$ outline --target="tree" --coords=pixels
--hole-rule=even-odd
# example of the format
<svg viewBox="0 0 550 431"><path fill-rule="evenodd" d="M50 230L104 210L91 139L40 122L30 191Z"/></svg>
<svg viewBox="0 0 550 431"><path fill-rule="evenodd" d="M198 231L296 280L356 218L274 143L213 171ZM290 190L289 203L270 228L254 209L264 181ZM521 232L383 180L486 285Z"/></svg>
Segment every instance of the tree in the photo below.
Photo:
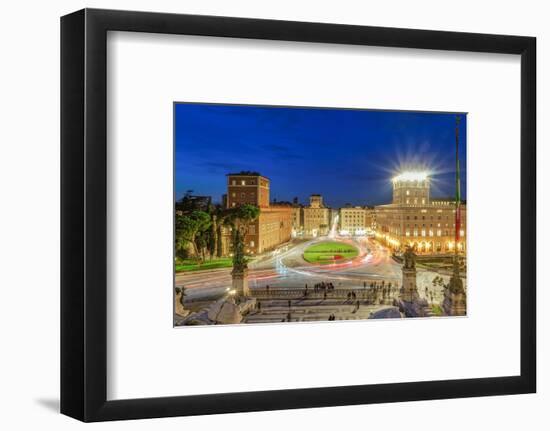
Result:
<svg viewBox="0 0 550 431"><path fill-rule="evenodd" d="M208 232L208 244L207 246L210 258L211 260L217 253L217 217L215 214L211 214L212 220L212 222Z"/></svg>
<svg viewBox="0 0 550 431"><path fill-rule="evenodd" d="M211 222L210 215L203 211L193 211L192 213L183 215L176 215L176 252L187 246L187 244L191 243L193 247L194 253L198 258L201 258L201 250L204 248L203 245L204 238L200 235L210 227Z"/></svg>
<svg viewBox="0 0 550 431"><path fill-rule="evenodd" d="M211 235L209 244L209 248L211 256L222 257L223 250L222 249L222 228L226 223L226 219L229 214L229 210L225 209L225 208L218 204L219 205L213 205L210 207L210 211L212 223L211 228Z"/></svg>

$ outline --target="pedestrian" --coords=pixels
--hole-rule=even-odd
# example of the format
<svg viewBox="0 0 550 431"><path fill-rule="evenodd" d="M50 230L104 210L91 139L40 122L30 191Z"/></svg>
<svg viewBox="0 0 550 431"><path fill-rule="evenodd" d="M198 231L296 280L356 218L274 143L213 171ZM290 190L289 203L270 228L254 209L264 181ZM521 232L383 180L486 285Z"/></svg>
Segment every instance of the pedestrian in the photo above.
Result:
<svg viewBox="0 0 550 431"><path fill-rule="evenodd" d="M291 300L288 300L288 307L291 308Z"/></svg>
<svg viewBox="0 0 550 431"><path fill-rule="evenodd" d="M327 293L325 290L324 295L324 300L328 299L327 298Z"/></svg>
<svg viewBox="0 0 550 431"><path fill-rule="evenodd" d="M258 311L261 311L261 303L259 300L257 303L257 307Z"/></svg>

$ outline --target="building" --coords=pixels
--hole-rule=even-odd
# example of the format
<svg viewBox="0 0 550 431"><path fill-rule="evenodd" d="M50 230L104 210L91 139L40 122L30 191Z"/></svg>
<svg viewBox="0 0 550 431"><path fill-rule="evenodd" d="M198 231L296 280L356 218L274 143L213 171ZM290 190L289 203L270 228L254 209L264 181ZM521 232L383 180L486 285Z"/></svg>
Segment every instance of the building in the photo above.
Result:
<svg viewBox="0 0 550 431"><path fill-rule="evenodd" d="M314 194L310 196L310 205L305 207L302 209L303 219L303 230L305 235L314 237L328 234L330 227L330 216L331 212L329 208L325 207L322 196L318 194Z"/></svg>
<svg viewBox="0 0 550 431"><path fill-rule="evenodd" d="M226 208L234 208L246 204L254 205L260 208L260 213L257 220L249 224L244 240L245 244L245 252L249 254L259 254L272 249L290 240L292 232L292 206L287 203L270 203L270 180L256 172L241 172L227 175L227 189ZM231 237L229 229L224 229L224 254L230 254Z"/></svg>
<svg viewBox="0 0 550 431"><path fill-rule="evenodd" d="M293 205L292 208L292 227L294 235L303 233L304 226L303 225L303 207L300 205Z"/></svg>
<svg viewBox="0 0 550 431"><path fill-rule="evenodd" d="M339 215L340 235L365 235L367 232L367 228L370 228L367 218L367 209L359 206L354 207L350 206L345 206L347 207L340 208Z"/></svg>
<svg viewBox="0 0 550 431"><path fill-rule="evenodd" d="M257 205L260 209L269 207L270 202L269 197L270 190L269 189L270 182L268 178L262 176L256 172L244 171L240 173L227 175L227 208L230 208L245 204Z"/></svg>
<svg viewBox="0 0 550 431"><path fill-rule="evenodd" d="M374 230L375 226L375 211L374 207L365 207L366 217L366 225L367 233L368 233L372 234Z"/></svg>
<svg viewBox="0 0 550 431"><path fill-rule="evenodd" d="M454 252L455 240L455 215L456 205L452 199L442 199L432 198L430 194L430 179L428 174L421 172L406 172L392 179L393 187L393 195L392 204L375 206L375 232L376 238L395 250L402 250L406 245L415 246L417 254L448 254ZM460 205L460 239L457 245L459 253L464 253L466 249L466 205L463 201Z"/></svg>

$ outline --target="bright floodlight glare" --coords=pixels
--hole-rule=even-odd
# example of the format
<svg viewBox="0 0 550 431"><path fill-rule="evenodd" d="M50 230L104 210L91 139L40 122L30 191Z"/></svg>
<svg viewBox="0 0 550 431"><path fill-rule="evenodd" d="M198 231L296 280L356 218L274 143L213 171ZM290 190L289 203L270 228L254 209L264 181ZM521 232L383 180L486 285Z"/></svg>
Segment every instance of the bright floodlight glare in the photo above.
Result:
<svg viewBox="0 0 550 431"><path fill-rule="evenodd" d="M422 181L427 179L429 175L429 172L423 171L408 171L400 174L393 178L393 181Z"/></svg>

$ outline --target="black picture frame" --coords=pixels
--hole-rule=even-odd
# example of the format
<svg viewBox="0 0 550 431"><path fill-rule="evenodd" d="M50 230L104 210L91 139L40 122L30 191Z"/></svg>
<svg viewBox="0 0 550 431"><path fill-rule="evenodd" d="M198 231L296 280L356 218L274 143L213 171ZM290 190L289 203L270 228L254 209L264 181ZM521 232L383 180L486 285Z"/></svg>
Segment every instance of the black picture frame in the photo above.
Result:
<svg viewBox="0 0 550 431"><path fill-rule="evenodd" d="M98 421L286 409L529 393L536 392L536 38L528 37L481 34L236 18L88 9L61 17L61 413L85 421ZM521 374L517 376L298 389L117 400L107 401L107 150L107 31L119 31L176 34L405 48L515 54L521 57L521 330Z"/></svg>

